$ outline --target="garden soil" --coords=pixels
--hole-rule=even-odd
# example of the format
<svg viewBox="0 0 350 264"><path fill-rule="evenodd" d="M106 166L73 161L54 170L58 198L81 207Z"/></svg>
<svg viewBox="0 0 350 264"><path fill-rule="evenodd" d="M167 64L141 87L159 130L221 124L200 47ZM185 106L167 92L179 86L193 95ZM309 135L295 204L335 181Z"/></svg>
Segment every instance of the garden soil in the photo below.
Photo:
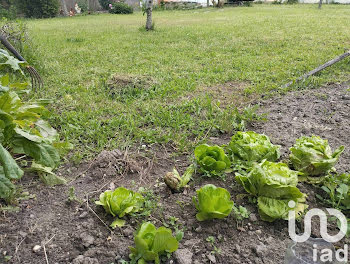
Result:
<svg viewBox="0 0 350 264"><path fill-rule="evenodd" d="M180 243L179 250L168 259L163 260L164 263L194 264L209 263L257 263L273 264L282 263L287 246L290 242L287 221L278 221L271 223L260 221L256 206L250 202L244 191L233 179L232 175L228 175L226 182L215 179L206 179L195 175L195 181L182 193L172 193L162 181L162 177L175 166L182 174L190 162L189 156L173 157L171 149L149 146L143 146L139 152L103 151L94 160L76 166L67 164L60 169L59 174L69 180L67 186L46 187L33 175L26 175L19 185L32 196L19 202L20 212L3 212L0 216L0 263L37 264L46 263L101 264L120 263L122 259L127 260L129 252L128 247L133 245L133 234L142 220L149 220L158 226L165 223L171 228L177 227L184 230L184 236ZM288 158L288 150L299 136L315 134L327 139L333 149L341 145L347 147L336 166L339 172L350 171L350 98L349 83L328 85L318 89L294 92L267 99L262 99L260 111L268 114L268 121L250 124L249 129L269 136L272 142L282 146L282 160ZM94 204L101 192L121 186L137 190L141 186L152 189L154 193L153 197L159 199L157 208L148 219L128 219L125 228L111 230L108 226L114 219L107 215L102 208ZM238 223L232 217L222 220L198 222L195 217L196 211L191 201L196 189L208 183L212 183L228 189L237 205L246 206L251 213L250 218ZM300 189L308 194L307 202L310 208L324 208L315 197L316 192L322 194L316 187L302 182ZM228 143L231 135L224 135L219 138L210 138L212 143ZM312 236L319 237L318 224L314 222ZM341 246L350 240L344 239L335 246ZM297 229L302 232L302 224L298 222ZM171 216L178 219L175 223L171 223Z"/></svg>

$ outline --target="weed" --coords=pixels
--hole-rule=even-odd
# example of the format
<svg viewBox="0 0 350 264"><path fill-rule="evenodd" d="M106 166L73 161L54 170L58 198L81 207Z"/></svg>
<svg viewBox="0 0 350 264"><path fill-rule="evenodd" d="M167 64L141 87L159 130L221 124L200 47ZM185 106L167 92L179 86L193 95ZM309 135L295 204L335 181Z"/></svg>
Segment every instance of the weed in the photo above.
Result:
<svg viewBox="0 0 350 264"><path fill-rule="evenodd" d="M325 193L327 195L324 197L319 194L316 194L316 197L324 203L336 209L344 212L350 209L350 194L349 190L350 182L350 174L339 174L331 173L324 179L321 188Z"/></svg>
<svg viewBox="0 0 350 264"><path fill-rule="evenodd" d="M221 249L216 246L216 240L214 236L208 236L206 239L207 242L209 242L213 249L211 252L211 254L221 254Z"/></svg>
<svg viewBox="0 0 350 264"><path fill-rule="evenodd" d="M69 188L68 193L67 203L72 203L76 201L76 202L81 203L83 202L76 196L75 192L75 188L73 186Z"/></svg>
<svg viewBox="0 0 350 264"><path fill-rule="evenodd" d="M233 216L236 221L243 221L245 219L249 218L250 213L245 207L241 206L240 205L238 209L236 206L234 206L232 212Z"/></svg>

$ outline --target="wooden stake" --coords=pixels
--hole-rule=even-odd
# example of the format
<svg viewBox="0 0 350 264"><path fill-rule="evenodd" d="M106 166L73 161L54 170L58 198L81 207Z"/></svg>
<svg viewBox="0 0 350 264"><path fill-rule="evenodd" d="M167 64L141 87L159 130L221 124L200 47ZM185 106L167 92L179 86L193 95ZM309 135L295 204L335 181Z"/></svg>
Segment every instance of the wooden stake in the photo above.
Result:
<svg viewBox="0 0 350 264"><path fill-rule="evenodd" d="M350 50L348 50L348 51L341 55L329 61L313 70L299 77L294 81L292 81L282 86L282 88L286 88L293 84L297 82L305 79L317 73L334 64L344 59L349 56L350 56Z"/></svg>

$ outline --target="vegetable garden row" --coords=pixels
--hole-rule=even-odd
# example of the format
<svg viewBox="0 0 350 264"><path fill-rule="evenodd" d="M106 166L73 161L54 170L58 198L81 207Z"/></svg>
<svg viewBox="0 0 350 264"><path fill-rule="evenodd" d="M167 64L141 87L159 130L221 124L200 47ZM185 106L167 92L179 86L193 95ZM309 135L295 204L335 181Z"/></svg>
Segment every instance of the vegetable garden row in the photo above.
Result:
<svg viewBox="0 0 350 264"><path fill-rule="evenodd" d="M179 174L175 168L164 177L165 183L174 191L179 192L183 190L194 175L196 171L203 176L210 177L218 177L223 180L235 173L236 180L253 198L257 204L259 213L262 220L271 222L280 219L287 219L290 210L294 210L296 218L300 218L307 210L306 195L299 190L297 186L299 180L314 182L325 182L335 178L349 181L350 175L336 175L334 166L344 149L343 145L332 153L328 141L316 136L308 137L304 136L296 140L295 145L290 148L289 164L278 162L280 155L280 146L272 144L267 136L250 131L247 132L237 132L228 145L220 146L216 145L212 146L205 144L198 146L194 151L195 163L190 165L181 178ZM157 228L150 222L144 222L136 233L134 238L135 246L130 248L131 252L130 256L131 262L141 264L151 260L160 263L160 255L176 251L178 247L178 242L182 237L172 236L172 230L164 227ZM216 218L221 219L227 217L232 211L244 215L244 207L236 208L229 192L225 188L221 188L208 184L197 190L197 195L193 197L193 203L198 212L196 216L198 222ZM100 195L100 200L95 203L103 206L106 211L116 217L110 227L122 226L126 223L122 218L126 215L134 216L143 211L145 200L141 194L124 188L120 187L113 191L109 189ZM341 201L344 206L350 206L345 199ZM290 201L294 201L292 209Z"/></svg>

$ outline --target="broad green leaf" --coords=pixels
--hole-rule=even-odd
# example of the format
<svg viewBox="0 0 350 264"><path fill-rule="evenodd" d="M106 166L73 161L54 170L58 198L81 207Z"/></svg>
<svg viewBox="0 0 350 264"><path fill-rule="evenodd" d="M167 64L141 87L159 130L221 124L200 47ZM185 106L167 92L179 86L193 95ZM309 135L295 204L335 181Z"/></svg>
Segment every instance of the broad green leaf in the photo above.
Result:
<svg viewBox="0 0 350 264"><path fill-rule="evenodd" d="M21 68L21 65L25 66L27 63L19 60L9 54L6 50L0 49L0 58L4 58L6 62L0 63L0 69L5 67L9 67L13 69L14 71L18 71L22 73L23 76L24 74Z"/></svg>
<svg viewBox="0 0 350 264"><path fill-rule="evenodd" d="M156 231L155 235L154 240L152 247L152 251L156 252L157 253L166 251L167 252L171 252L169 253L176 251L178 248L178 242L175 237L172 236L172 231L163 227L161 227Z"/></svg>
<svg viewBox="0 0 350 264"><path fill-rule="evenodd" d="M10 81L9 76L9 74L7 74L2 76L1 76L0 80L0 84L3 86L8 86Z"/></svg>
<svg viewBox="0 0 350 264"><path fill-rule="evenodd" d="M13 193L15 189L15 187L11 181L12 180L16 180L20 179L23 175L24 173L19 167L8 151L0 144L0 198L1 198L6 200L10 198Z"/></svg>
<svg viewBox="0 0 350 264"><path fill-rule="evenodd" d="M314 136L308 137L304 136L296 140L295 145L290 149L291 153L290 155L290 159L295 169L300 171L306 175L314 176L323 175L330 171L334 166L338 160L339 156L344 150L344 146L339 147L333 154L327 140L323 140L322 138L312 135Z"/></svg>
<svg viewBox="0 0 350 264"><path fill-rule="evenodd" d="M254 164L252 169L247 175L243 175L237 174L235 179L244 187L247 192L252 194L256 196L263 196L272 198L285 199L295 199L303 197L303 195L297 187L298 179L298 173L289 169L287 165L283 163L277 163L266 161L264 161L260 164Z"/></svg>
<svg viewBox="0 0 350 264"><path fill-rule="evenodd" d="M0 144L0 163L3 169L3 174L4 172L5 177L12 180L13 179L17 180L21 178L22 177L24 173L20 168L7 150Z"/></svg>
<svg viewBox="0 0 350 264"><path fill-rule="evenodd" d="M270 198L260 196L262 197L258 197L258 204L259 212L261 219L265 221L272 222L276 220L277 219L282 219L286 220L288 219L288 215L290 210L294 210L297 219L301 217L301 216L307 208L307 205L300 203L296 201L296 206L295 208L291 208L287 205L290 200L283 200Z"/></svg>
<svg viewBox="0 0 350 264"><path fill-rule="evenodd" d="M117 227L122 227L124 226L126 221L118 218L117 218L111 223L110 227L113 229L115 229Z"/></svg>
<svg viewBox="0 0 350 264"><path fill-rule="evenodd" d="M216 145L212 146L210 146L206 144L202 144L202 145L197 146L194 152L197 164L200 166L200 170L204 173L206 173L210 175L219 175L223 173L226 169L230 168L231 164L230 160L229 159L226 155L222 147Z"/></svg>
<svg viewBox="0 0 350 264"><path fill-rule="evenodd" d="M275 161L279 159L280 155L280 145L273 145L270 140L266 135L256 133L252 131L247 132L237 132L232 138L228 146L228 150L234 162L247 163L251 165L252 162L261 162L262 160Z"/></svg>
<svg viewBox="0 0 350 264"><path fill-rule="evenodd" d="M53 128L51 126L48 122L41 119L39 119L35 124L35 126L38 130L43 138L47 139L51 139L52 141L57 140L58 135L57 131Z"/></svg>
<svg viewBox="0 0 350 264"><path fill-rule="evenodd" d="M202 221L215 218L221 219L227 217L230 213L235 203L229 199L231 199L230 193L226 189L217 187L211 184L207 184L197 191L197 197L193 197L193 201L198 211L199 211L196 217L198 221Z"/></svg>
<svg viewBox="0 0 350 264"><path fill-rule="evenodd" d="M51 186L65 184L68 182L63 178L59 176L58 176L54 173L52 168L43 166L40 164L33 162L31 168L28 170L36 172L39 176L40 179L47 185Z"/></svg>
<svg viewBox="0 0 350 264"><path fill-rule="evenodd" d="M34 159L36 163L42 164L43 166L47 167L56 168L60 160L60 157L58 152L52 145L45 143L39 143L31 141L25 138L17 138L13 140L13 145L19 150L23 150L24 153L21 153L27 155Z"/></svg>
<svg viewBox="0 0 350 264"><path fill-rule="evenodd" d="M5 175L2 167L0 165L0 198L3 199L7 200L8 199L11 197L15 189L15 187L14 185Z"/></svg>
<svg viewBox="0 0 350 264"><path fill-rule="evenodd" d="M144 199L142 195L136 192L134 192L123 187L119 187L113 191L108 190L100 195L100 200L96 204L103 206L106 211L114 216L117 216L121 218L126 214L135 213L143 209L144 203Z"/></svg>
<svg viewBox="0 0 350 264"><path fill-rule="evenodd" d="M137 232L134 239L135 243L135 248L130 248L134 260L139 258L145 261L154 261L154 263L159 263L159 255L165 253L170 253L176 251L178 247L178 240L172 236L172 231L164 227L156 228L153 224L149 222L144 222L141 226Z"/></svg>

